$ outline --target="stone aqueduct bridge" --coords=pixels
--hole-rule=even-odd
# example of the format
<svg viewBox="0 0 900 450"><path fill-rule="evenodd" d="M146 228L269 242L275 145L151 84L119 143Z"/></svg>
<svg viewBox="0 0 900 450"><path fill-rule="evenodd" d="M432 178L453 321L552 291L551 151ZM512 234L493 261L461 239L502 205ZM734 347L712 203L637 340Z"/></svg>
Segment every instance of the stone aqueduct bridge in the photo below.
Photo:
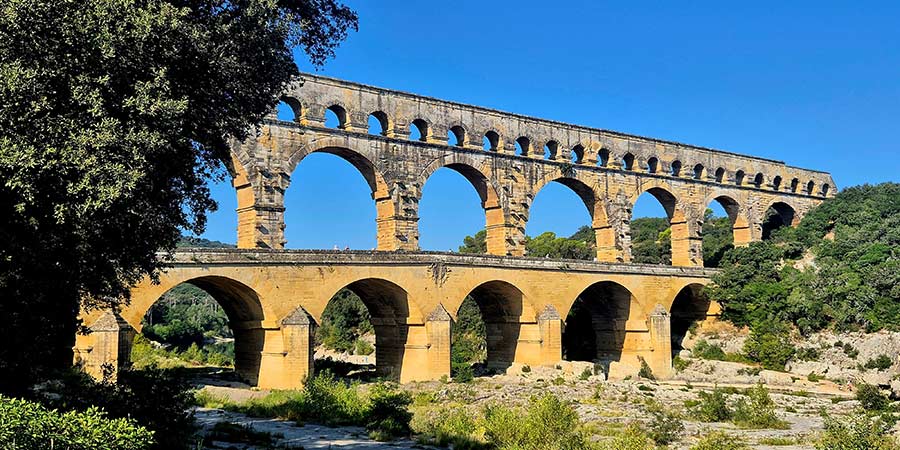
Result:
<svg viewBox="0 0 900 450"><path fill-rule="evenodd" d="M655 139L549 121L306 74L281 99L294 110L294 122L267 117L255 137L233 144L231 171L238 201L238 250L181 250L158 284L146 280L133 289L131 304L118 313L93 311L83 318L94 332L76 338L75 359L96 374L104 363L117 365L127 361L132 338L147 310L164 292L182 282L194 283L214 296L228 313L236 338L236 371L260 387L297 387L312 370L312 334L329 299L342 288L352 289L366 303L375 324L377 370L404 381L434 379L449 374L450 326L463 299L470 294L478 303L488 328L488 365L500 368L513 364L554 364L566 358L612 361L611 373L632 371L643 357L660 377L670 373L673 341L676 347L690 322L717 314L717 306L698 294L713 272L703 267L701 230L705 209L717 200L731 217L736 246L762 239L772 224L794 225L804 213L836 191L828 173L790 167L781 162ZM313 152L331 153L347 160L367 179L375 205L378 252L284 251L284 195L296 165ZM488 256L473 256L418 252L418 203L428 177L442 167L463 174L480 196L485 214ZM525 228L533 198L551 181L568 186L581 198L591 217L597 245L596 262L524 258ZM646 191L662 203L672 225L672 267L631 264L630 219L635 200ZM576 324L564 321L578 298L584 305ZM337 128L325 127L326 109L338 118ZM369 130L370 115L380 124L380 130ZM413 128L421 138L410 139Z"/></svg>

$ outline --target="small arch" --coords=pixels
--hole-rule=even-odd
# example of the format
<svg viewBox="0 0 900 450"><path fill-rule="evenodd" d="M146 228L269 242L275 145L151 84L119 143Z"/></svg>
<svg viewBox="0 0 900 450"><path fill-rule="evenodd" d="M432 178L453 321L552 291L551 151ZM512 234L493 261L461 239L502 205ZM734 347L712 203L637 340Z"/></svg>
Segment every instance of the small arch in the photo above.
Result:
<svg viewBox="0 0 900 450"><path fill-rule="evenodd" d="M572 148L571 153L571 161L576 164L579 164L583 162L585 149L583 145L579 144Z"/></svg>
<svg viewBox="0 0 900 450"><path fill-rule="evenodd" d="M531 152L531 144L530 139L524 136L521 136L515 140L516 150L515 154L523 156L528 156Z"/></svg>
<svg viewBox="0 0 900 450"><path fill-rule="evenodd" d="M735 174L734 182L736 185L741 186L744 184L745 172L742 170L738 170Z"/></svg>
<svg viewBox="0 0 900 450"><path fill-rule="evenodd" d="M637 302L631 292L620 284L610 281L600 281L588 287L577 296L566 316L562 337L562 347L563 359L570 361L593 361L609 367L609 363L621 361L627 332L625 325L631 314L631 306Z"/></svg>
<svg viewBox="0 0 900 450"><path fill-rule="evenodd" d="M610 151L605 148L601 148L598 153L598 158L597 165L600 167L607 167L609 162L610 155Z"/></svg>
<svg viewBox="0 0 900 450"><path fill-rule="evenodd" d="M798 192L800 180L796 178L793 178L790 185L790 190L793 194L794 193Z"/></svg>
<svg viewBox="0 0 900 450"><path fill-rule="evenodd" d="M724 168L721 167L716 170L715 175L715 181L719 183L723 182L725 178L726 172Z"/></svg>
<svg viewBox="0 0 900 450"><path fill-rule="evenodd" d="M425 142L427 141L429 133L429 126L427 122L423 119L417 118L410 123L410 139Z"/></svg>
<svg viewBox="0 0 900 450"><path fill-rule="evenodd" d="M658 158L654 157L652 157L648 159L647 165L647 169L648 173L657 173L659 169L659 162Z"/></svg>
<svg viewBox="0 0 900 450"><path fill-rule="evenodd" d="M283 96L280 100L279 104L277 107L277 116L278 120L294 122L299 123L301 119L303 110L302 111L302 106L299 100L293 97Z"/></svg>
<svg viewBox="0 0 900 450"><path fill-rule="evenodd" d="M811 195L814 194L815 186L815 182L811 180L807 183L806 189L806 193Z"/></svg>
<svg viewBox="0 0 900 450"><path fill-rule="evenodd" d="M626 153L623 157L622 162L623 166L622 166L624 170L630 171L634 170L634 166L635 156L631 153Z"/></svg>
<svg viewBox="0 0 900 450"><path fill-rule="evenodd" d="M465 145L466 133L465 129L461 125L456 125L451 127L448 131L448 145L461 147Z"/></svg>
<svg viewBox="0 0 900 450"><path fill-rule="evenodd" d="M696 164L693 169L693 178L697 180L701 180L704 178L705 172L704 166L701 164Z"/></svg>
<svg viewBox="0 0 900 450"><path fill-rule="evenodd" d="M746 219L740 215L740 206L734 198L726 195L719 195L706 202L706 210L702 223L700 234L702 241L702 251L704 267L718 267L722 257L726 251L734 247L734 242L743 242L747 241L748 224ZM726 217L717 217L716 204L720 206Z"/></svg>
<svg viewBox="0 0 900 450"><path fill-rule="evenodd" d="M774 202L767 210L762 225L762 240L769 239L774 231L785 226L792 226L795 224L796 216L794 208L786 203L782 202Z"/></svg>
<svg viewBox="0 0 900 450"><path fill-rule="evenodd" d="M758 188L762 188L766 179L762 173L757 173L754 178L753 183L754 187Z"/></svg>
<svg viewBox="0 0 900 450"><path fill-rule="evenodd" d="M821 187L821 194L823 197L827 197L828 193L829 193L830 187L828 184L823 184Z"/></svg>
<svg viewBox="0 0 900 450"><path fill-rule="evenodd" d="M775 176L772 181L772 186L773 190L779 191L781 188L782 181L782 177L780 176Z"/></svg>
<svg viewBox="0 0 900 450"><path fill-rule="evenodd" d="M375 134L387 137L389 126L388 116L382 111L375 111L370 114L368 118L368 134Z"/></svg>
<svg viewBox="0 0 900 450"><path fill-rule="evenodd" d="M697 324L702 324L708 317L712 309L712 303L703 293L703 285L694 283L681 289L676 296L670 309L671 337L673 356L678 354L684 348L685 340L691 327Z"/></svg>
<svg viewBox="0 0 900 450"><path fill-rule="evenodd" d="M544 159L553 160L557 158L559 146L558 142L554 140L549 140L544 146Z"/></svg>
<svg viewBox="0 0 900 450"><path fill-rule="evenodd" d="M671 166L671 170L670 174L675 177L677 177L681 176L682 163L678 160L676 160L672 162Z"/></svg>
<svg viewBox="0 0 900 450"><path fill-rule="evenodd" d="M336 104L329 106L326 110L325 125L327 128L346 129L347 125L347 111L341 106Z"/></svg>
<svg viewBox="0 0 900 450"><path fill-rule="evenodd" d="M498 151L499 147L500 137L498 133L492 130L488 130L484 135L483 140L483 149L489 151Z"/></svg>

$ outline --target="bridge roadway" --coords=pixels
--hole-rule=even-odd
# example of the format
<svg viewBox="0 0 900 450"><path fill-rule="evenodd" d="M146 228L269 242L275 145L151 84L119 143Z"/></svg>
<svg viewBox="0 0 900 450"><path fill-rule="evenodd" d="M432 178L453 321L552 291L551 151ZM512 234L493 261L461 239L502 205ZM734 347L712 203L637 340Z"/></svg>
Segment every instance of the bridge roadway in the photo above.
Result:
<svg viewBox="0 0 900 450"><path fill-rule="evenodd" d="M192 283L212 295L226 311L235 336L236 371L250 383L265 388L297 388L313 370L314 332L330 299L344 287L356 293L369 309L376 334L376 371L404 382L439 379L450 372L451 326L464 299L470 295L478 305L487 327L487 366L503 370L514 364L555 365L564 359L601 361L613 377L635 373L643 358L660 378L671 373L671 356L690 324L717 316L718 305L703 298L699 290L717 272L711 269L524 257L426 252L412 252L234 249L180 249L170 256L171 267L160 275L157 283L148 278L133 288L130 304L118 312L92 311L82 317L93 333L76 337L75 358L88 372L99 373L103 364L121 365L128 360L133 335L141 330L141 318L164 293L182 283Z"/></svg>

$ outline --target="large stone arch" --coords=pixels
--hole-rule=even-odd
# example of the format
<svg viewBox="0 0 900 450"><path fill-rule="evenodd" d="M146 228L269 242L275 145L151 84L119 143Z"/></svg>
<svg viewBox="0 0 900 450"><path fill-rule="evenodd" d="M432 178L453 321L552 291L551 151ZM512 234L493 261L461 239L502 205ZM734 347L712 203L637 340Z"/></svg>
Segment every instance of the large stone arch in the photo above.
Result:
<svg viewBox="0 0 900 450"><path fill-rule="evenodd" d="M595 281L585 287L571 303L563 315L564 325L562 336L562 350L564 359L572 361L591 361L605 363L620 362L626 349L627 325L634 313L633 308L638 307L636 298L628 288L617 282L609 280Z"/></svg>
<svg viewBox="0 0 900 450"><path fill-rule="evenodd" d="M289 149L286 166L287 174L292 174L304 158L313 153L326 153L340 157L352 165L364 178L370 189L372 198L375 202L376 214L376 241L378 250L397 250L401 244L397 241L398 231L397 202L392 187L396 184L387 178L383 169L376 164L377 158L368 152L355 150L348 144L347 140L338 138L329 138L312 141L308 145L296 146ZM282 187L282 206L284 194L290 186L290 176L288 175Z"/></svg>
<svg viewBox="0 0 900 450"><path fill-rule="evenodd" d="M678 194L678 190L669 182L653 178L647 179L636 191L629 201L632 208L642 194L647 193L654 197L663 207L667 215L671 230L672 266L702 266L702 242L699 231L703 212L695 210L686 205ZM630 243L630 232L631 211L629 217L627 228ZM630 248L627 255L631 255Z"/></svg>
<svg viewBox="0 0 900 450"><path fill-rule="evenodd" d="M425 167L419 177L423 187L435 172L441 168L448 168L462 175L475 190L479 197L485 216L485 222L487 253L495 255L513 255L515 244L509 230L513 226L508 219L508 200L500 195L502 191L491 176L490 168L483 170L477 167L483 167L482 161L470 155L464 154L453 154L434 161Z"/></svg>
<svg viewBox="0 0 900 450"><path fill-rule="evenodd" d="M609 204L608 199L591 186L591 182L580 177L577 172L572 176L555 172L544 177L533 186L532 200L537 197L541 190L551 183L556 182L572 190L581 200L585 206L591 219L591 226L595 233L597 260L604 261L622 261L620 240L618 233L609 219L610 215L608 211Z"/></svg>
<svg viewBox="0 0 900 450"><path fill-rule="evenodd" d="M764 240L769 238L773 231L784 226L795 227L800 223L801 216L796 205L782 199L774 199L766 203L765 208L760 211L759 232L760 239Z"/></svg>
<svg viewBox="0 0 900 450"><path fill-rule="evenodd" d="M505 370L515 362L521 359L519 344L522 333L523 322L531 324L536 323L534 312L521 290L507 281L493 280L478 284L465 295L475 300L485 324L487 352L487 357L485 363L488 368L499 370ZM457 308L454 315L459 313Z"/></svg>
<svg viewBox="0 0 900 450"><path fill-rule="evenodd" d="M706 297L703 291L704 283L691 282L685 285L679 289L673 298L669 308L671 328L670 332L673 355L683 349L684 341L693 326L702 326L709 321L714 320L721 312L720 305Z"/></svg>
<svg viewBox="0 0 900 450"><path fill-rule="evenodd" d="M320 324L325 307L341 289L347 289L357 295L369 311L376 338L375 349L376 373L380 376L402 379L404 370L415 370L415 368L404 367L404 360L410 329L409 325L412 307L407 290L395 283L383 278L361 278L345 285L332 293L321 309L317 308L309 311L315 323Z"/></svg>

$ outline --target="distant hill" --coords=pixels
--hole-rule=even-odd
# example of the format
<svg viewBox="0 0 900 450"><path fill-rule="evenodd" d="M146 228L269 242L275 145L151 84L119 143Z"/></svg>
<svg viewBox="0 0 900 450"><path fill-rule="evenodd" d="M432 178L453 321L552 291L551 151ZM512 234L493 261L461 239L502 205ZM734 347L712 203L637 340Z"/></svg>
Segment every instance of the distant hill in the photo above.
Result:
<svg viewBox="0 0 900 450"><path fill-rule="evenodd" d="M182 236L176 246L178 248L189 248L187 247L196 248L236 248L235 245L222 242L195 237L186 236Z"/></svg>

